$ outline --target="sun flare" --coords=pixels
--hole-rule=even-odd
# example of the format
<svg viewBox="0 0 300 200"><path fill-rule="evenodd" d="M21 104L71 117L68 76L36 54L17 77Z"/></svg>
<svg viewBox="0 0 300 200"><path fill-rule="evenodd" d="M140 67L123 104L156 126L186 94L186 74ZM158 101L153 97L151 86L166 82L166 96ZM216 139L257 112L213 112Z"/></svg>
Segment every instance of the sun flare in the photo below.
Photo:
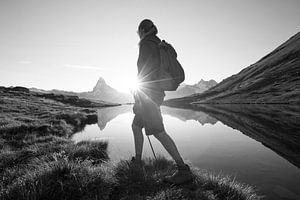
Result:
<svg viewBox="0 0 300 200"><path fill-rule="evenodd" d="M131 76L127 75L129 76L116 77L112 77L111 79L112 87L116 89L121 92L132 93L133 91L137 91L140 87L140 83L137 78L136 76Z"/></svg>
<svg viewBox="0 0 300 200"><path fill-rule="evenodd" d="M128 85L129 91L137 91L140 87L140 83L137 78L135 78L133 79L128 82Z"/></svg>

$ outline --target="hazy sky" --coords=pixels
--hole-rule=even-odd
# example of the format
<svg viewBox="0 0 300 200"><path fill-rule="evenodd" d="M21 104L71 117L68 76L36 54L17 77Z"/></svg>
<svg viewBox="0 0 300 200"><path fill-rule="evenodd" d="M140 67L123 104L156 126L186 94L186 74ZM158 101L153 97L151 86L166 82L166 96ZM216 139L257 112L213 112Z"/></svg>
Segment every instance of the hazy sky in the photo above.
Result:
<svg viewBox="0 0 300 200"><path fill-rule="evenodd" d="M186 72L186 83L193 84L202 79L208 80L213 79L218 82L252 64L295 34L300 30L300 1L296 0L226 0L214 1L188 0L184 1L166 0L109 0L105 1L97 0L0 0L0 84L5 86L18 85L48 89L54 88L73 91L87 91L92 89L101 75L112 86L123 91L134 78L137 72L136 62L138 54L138 43L139 39L136 33L137 27L140 21L145 18L152 19L159 29L159 37L173 44L178 53L178 57Z"/></svg>

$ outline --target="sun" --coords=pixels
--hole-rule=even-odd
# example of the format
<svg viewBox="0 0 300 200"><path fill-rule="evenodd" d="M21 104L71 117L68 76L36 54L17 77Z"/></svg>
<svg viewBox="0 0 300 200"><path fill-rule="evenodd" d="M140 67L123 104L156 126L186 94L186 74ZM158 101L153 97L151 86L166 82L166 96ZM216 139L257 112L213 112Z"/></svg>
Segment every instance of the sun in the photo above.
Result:
<svg viewBox="0 0 300 200"><path fill-rule="evenodd" d="M128 86L130 92L139 90L140 86L140 83L137 78L132 78L134 79L128 80Z"/></svg>
<svg viewBox="0 0 300 200"><path fill-rule="evenodd" d="M117 76L119 75L111 77L111 79L112 87L116 89L121 92L132 93L134 91L136 91L140 88L140 84L136 76L129 76L122 75L124 76Z"/></svg>

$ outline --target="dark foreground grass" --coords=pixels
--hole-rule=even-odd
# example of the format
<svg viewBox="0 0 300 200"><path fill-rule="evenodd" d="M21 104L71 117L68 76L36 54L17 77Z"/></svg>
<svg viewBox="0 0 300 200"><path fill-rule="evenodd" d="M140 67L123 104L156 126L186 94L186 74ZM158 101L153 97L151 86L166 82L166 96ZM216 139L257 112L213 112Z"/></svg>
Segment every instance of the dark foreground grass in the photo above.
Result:
<svg viewBox="0 0 300 200"><path fill-rule="evenodd" d="M98 164L103 162L108 159L107 150L107 143L94 141L88 142L83 142L75 144L69 140L57 137L58 136L48 136L38 140L37 139L36 143L22 149L14 150L2 149L0 156L0 178L1 182L0 186L1 192L2 192L12 184L18 180L18 178L24 175L34 173L40 170L45 168L45 166L54 164L52 162L64 161L68 163L76 162L79 163L88 161L92 164Z"/></svg>
<svg viewBox="0 0 300 200"><path fill-rule="evenodd" d="M150 159L145 160L145 165L143 170L137 170L131 167L129 161L122 161L115 167L115 176L118 181L111 199L159 199L157 200L166 199L202 199L206 200L225 199L259 199L254 188L236 181L231 177L220 174L216 175L207 171L191 167L194 175L195 175L195 180L193 183L185 184L178 186L167 184L160 180L167 175L172 174L175 170L175 166L173 162L162 157L160 157L156 160Z"/></svg>
<svg viewBox="0 0 300 200"><path fill-rule="evenodd" d="M7 186L1 188L0 199L129 199L155 199L159 200L166 199L202 199L206 200L227 199L244 199L246 200L259 199L252 187L240 183L229 177L221 175L215 175L203 170L193 169L196 178L192 184L187 184L180 186L175 186L164 183L159 180L166 175L171 173L175 170L173 162L161 157L157 160L149 159L145 160L144 168L140 170L133 168L128 160L123 160L115 164L111 162L103 162L95 165L91 159L81 160L75 160L66 154L61 154L53 160L35 159L30 165L26 165L23 173L12 181Z"/></svg>
<svg viewBox="0 0 300 200"><path fill-rule="evenodd" d="M93 167L90 161L81 162L69 160L66 156L66 158L61 158L56 161L48 162L40 161L40 164L36 164L34 170L28 169L22 176L18 177L15 181L2 191L1 196L2 199L108 199L109 196L113 187L114 182L113 172L111 172L112 168L106 167L103 165L100 167Z"/></svg>

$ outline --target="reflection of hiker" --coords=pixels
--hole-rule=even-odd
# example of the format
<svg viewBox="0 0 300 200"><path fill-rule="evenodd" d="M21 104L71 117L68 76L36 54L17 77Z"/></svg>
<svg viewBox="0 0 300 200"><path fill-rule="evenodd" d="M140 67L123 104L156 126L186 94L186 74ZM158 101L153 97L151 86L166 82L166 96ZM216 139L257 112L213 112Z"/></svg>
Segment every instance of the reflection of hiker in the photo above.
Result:
<svg viewBox="0 0 300 200"><path fill-rule="evenodd" d="M145 19L139 25L138 30L138 34L140 38L139 49L139 56L137 64L138 66L138 77L141 82L141 88L134 94L135 103L133 109L135 116L132 125L133 135L134 133L135 151L136 154L131 161L137 166L142 167L141 156L142 158L143 140L144 142L142 131L144 127L147 136L152 135L158 139L177 164L177 171L171 176L166 177L165 180L169 182L178 184L192 180L192 174L188 165L185 164L173 140L165 131L160 109L160 105L162 104L165 94L163 90L159 86L158 82L160 62L160 53L158 45L161 41L156 35L158 31L156 27L151 20Z"/></svg>

